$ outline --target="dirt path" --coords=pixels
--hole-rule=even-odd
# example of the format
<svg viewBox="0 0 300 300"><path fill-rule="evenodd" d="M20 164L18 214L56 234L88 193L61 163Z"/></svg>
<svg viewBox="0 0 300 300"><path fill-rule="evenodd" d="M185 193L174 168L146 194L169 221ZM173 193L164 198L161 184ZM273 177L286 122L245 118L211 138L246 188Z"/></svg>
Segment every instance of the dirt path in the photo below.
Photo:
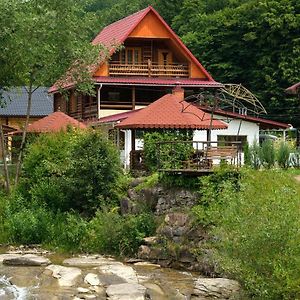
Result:
<svg viewBox="0 0 300 300"><path fill-rule="evenodd" d="M300 175L296 175L298 176L295 176L296 182L297 180L300 184Z"/></svg>

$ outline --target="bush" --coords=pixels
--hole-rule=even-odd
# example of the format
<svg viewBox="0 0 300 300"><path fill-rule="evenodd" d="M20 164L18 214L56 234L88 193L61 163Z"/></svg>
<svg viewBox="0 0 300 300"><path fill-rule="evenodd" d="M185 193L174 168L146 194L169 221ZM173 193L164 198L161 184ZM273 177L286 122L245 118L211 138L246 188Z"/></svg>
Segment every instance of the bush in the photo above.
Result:
<svg viewBox="0 0 300 300"><path fill-rule="evenodd" d="M274 146L273 141L269 140L267 140L262 143L260 153L260 159L263 166L268 169L274 167L275 163L275 150Z"/></svg>
<svg viewBox="0 0 300 300"><path fill-rule="evenodd" d="M186 160L190 157L193 152L193 147L192 143L184 143L181 141L192 141L192 134L188 131L182 131L169 130L165 131L146 133L144 136L144 147L145 163L148 168L152 171L156 171L158 167L163 169L174 168L182 168L182 162ZM171 143L162 144L158 147L158 142L175 142Z"/></svg>
<svg viewBox="0 0 300 300"><path fill-rule="evenodd" d="M261 165L261 149L259 143L256 141L254 141L252 145L249 147L250 157L250 161L251 167L253 167L255 169L259 169Z"/></svg>
<svg viewBox="0 0 300 300"><path fill-rule="evenodd" d="M143 213L139 215L130 215L123 217L116 212L115 211L105 212L98 211L95 217L90 221L88 234L87 237L87 247L90 251L104 253L122 255L136 253L144 237L154 234L155 229L155 224L153 215L148 213Z"/></svg>
<svg viewBox="0 0 300 300"><path fill-rule="evenodd" d="M118 152L111 143L98 132L94 131L86 131L82 132L74 131L43 135L36 139L35 142L28 146L24 160L22 178L20 183L19 190L23 196L29 201L35 201L41 205L45 205L53 211L65 211L74 210L91 215L102 205L108 205L117 200L116 187L118 180L122 173Z"/></svg>
<svg viewBox="0 0 300 300"><path fill-rule="evenodd" d="M289 162L290 152L291 152L288 144L284 142L281 142L278 149L277 154L277 159L279 167L284 168L282 169L287 169L289 166Z"/></svg>
<svg viewBox="0 0 300 300"><path fill-rule="evenodd" d="M300 186L284 173L269 170L260 172L248 171L242 177L239 193L233 191L226 198L226 205L222 206L217 227L213 233L221 239L215 244L218 250L218 260L224 271L241 282L252 298L257 299L298 299L300 295L300 266L299 262L300 252L300 233L299 202Z"/></svg>

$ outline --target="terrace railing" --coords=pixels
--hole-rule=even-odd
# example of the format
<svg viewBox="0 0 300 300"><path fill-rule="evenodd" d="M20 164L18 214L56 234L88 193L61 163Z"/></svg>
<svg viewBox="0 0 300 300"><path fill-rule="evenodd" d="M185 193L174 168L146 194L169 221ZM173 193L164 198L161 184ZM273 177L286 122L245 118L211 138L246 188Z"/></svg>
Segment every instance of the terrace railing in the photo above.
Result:
<svg viewBox="0 0 300 300"><path fill-rule="evenodd" d="M140 64L121 64L117 62L111 62L109 66L109 76L132 76L153 77L189 78L189 69L188 64L181 63L177 63L162 65L149 61L148 63Z"/></svg>

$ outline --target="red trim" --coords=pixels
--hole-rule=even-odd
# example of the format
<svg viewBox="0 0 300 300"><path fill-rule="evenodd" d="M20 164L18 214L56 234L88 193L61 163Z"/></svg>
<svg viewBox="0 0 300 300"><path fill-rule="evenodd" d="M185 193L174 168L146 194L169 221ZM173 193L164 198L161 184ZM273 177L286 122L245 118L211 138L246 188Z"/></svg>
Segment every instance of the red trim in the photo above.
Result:
<svg viewBox="0 0 300 300"><path fill-rule="evenodd" d="M282 123L277 121L274 121L262 118L245 115L240 114L223 110L219 109L218 109L214 111L214 114L216 114L220 115L234 118L241 119L251 122L258 123L262 124L275 126L275 127L283 129L287 129L291 127L291 125L286 123ZM211 112L211 109L206 107L200 106L196 106L200 109L207 112Z"/></svg>
<svg viewBox="0 0 300 300"><path fill-rule="evenodd" d="M298 94L296 93L300 91L300 82L297 83L289 87L285 90L288 94Z"/></svg>

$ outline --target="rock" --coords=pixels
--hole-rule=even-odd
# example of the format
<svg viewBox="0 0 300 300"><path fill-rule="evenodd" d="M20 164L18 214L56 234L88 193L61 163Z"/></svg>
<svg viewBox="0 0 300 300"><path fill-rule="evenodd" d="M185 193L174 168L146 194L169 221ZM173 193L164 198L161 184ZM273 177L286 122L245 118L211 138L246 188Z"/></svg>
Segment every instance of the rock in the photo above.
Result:
<svg viewBox="0 0 300 300"><path fill-rule="evenodd" d="M241 290L239 283L237 281L224 278L198 278L195 284L195 288L192 294L198 296L200 300L204 297L208 299L237 299L238 296Z"/></svg>
<svg viewBox="0 0 300 300"><path fill-rule="evenodd" d="M93 286L97 286L100 285L100 281L98 275L91 273L89 273L85 276L84 281L84 282L88 284Z"/></svg>
<svg viewBox="0 0 300 300"><path fill-rule="evenodd" d="M147 237L143 238L143 243L146 245L152 245L157 243L158 241L158 237L154 236L150 237Z"/></svg>
<svg viewBox="0 0 300 300"><path fill-rule="evenodd" d="M125 283L124 284L112 285L109 286L106 291L109 300L144 300L146 295L146 287L143 286L139 284Z"/></svg>
<svg viewBox="0 0 300 300"><path fill-rule="evenodd" d="M172 213L168 213L165 217L165 223L171 226L175 226L180 227L185 226L188 220L188 215L184 213L174 212Z"/></svg>
<svg viewBox="0 0 300 300"><path fill-rule="evenodd" d="M148 262L138 262L133 264L135 265L134 266L146 267L153 268L160 268L161 266L157 264L155 264Z"/></svg>
<svg viewBox="0 0 300 300"><path fill-rule="evenodd" d="M111 264L113 263L120 264L122 263L118 262L111 258L107 258L99 255L92 255L90 256L84 256L66 259L63 262L64 265L72 266L77 267L96 267L100 265Z"/></svg>
<svg viewBox="0 0 300 300"><path fill-rule="evenodd" d="M14 257L8 258L3 259L3 264L7 265L18 266L43 266L51 264L51 261L47 258L44 257L31 254L24 254L26 255L21 255L17 257Z"/></svg>
<svg viewBox="0 0 300 300"><path fill-rule="evenodd" d="M79 293L88 293L90 290L86 288L80 287L78 287L77 290Z"/></svg>
<svg viewBox="0 0 300 300"><path fill-rule="evenodd" d="M145 258L145 259L149 258L151 250L148 246L142 245L141 245L138 250L138 257L141 258Z"/></svg>
<svg viewBox="0 0 300 300"><path fill-rule="evenodd" d="M81 271L79 268L71 267L66 267L58 265L50 265L46 267L46 270L48 270L52 271L52 275L53 277L58 279L58 282L60 286L70 287L75 285L79 276L81 275Z"/></svg>
<svg viewBox="0 0 300 300"><path fill-rule="evenodd" d="M10 253L8 254L0 254L0 263L4 262L2 261L6 259L18 258L22 255L18 254L14 254Z"/></svg>
<svg viewBox="0 0 300 300"><path fill-rule="evenodd" d="M137 258L127 258L129 259L125 259L124 261L129 264L133 264L139 262L143 262L144 260Z"/></svg>
<svg viewBox="0 0 300 300"><path fill-rule="evenodd" d="M144 182L146 178L144 177L137 177L139 178L135 178L131 181L130 186L131 187L133 188Z"/></svg>
<svg viewBox="0 0 300 300"><path fill-rule="evenodd" d="M132 267L121 264L122 265L111 264L113 265L104 265L99 267L99 270L104 274L112 274L117 276L123 279L128 283L138 283L138 281L136 273Z"/></svg>

